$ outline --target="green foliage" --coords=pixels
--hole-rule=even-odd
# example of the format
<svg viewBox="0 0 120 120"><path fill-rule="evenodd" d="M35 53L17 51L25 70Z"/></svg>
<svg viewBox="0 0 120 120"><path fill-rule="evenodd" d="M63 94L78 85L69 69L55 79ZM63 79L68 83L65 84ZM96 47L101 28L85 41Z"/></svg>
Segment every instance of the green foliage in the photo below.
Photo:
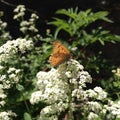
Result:
<svg viewBox="0 0 120 120"><path fill-rule="evenodd" d="M56 26L57 26L57 30L56 31L58 32L63 29L64 30L70 34L70 36L73 36L78 34L80 30L81 30L86 27L91 23L95 21L100 19L103 20L111 22L110 20L105 17L108 15L108 12L98 12L93 14L90 9L86 10L85 12L83 11L78 12L78 8L77 7L74 11L71 7L71 9L65 10L66 9L59 10L55 13L58 14L64 15L68 17L68 20L67 21L62 19L56 18L53 19L56 21L50 22L50 23Z"/></svg>
<svg viewBox="0 0 120 120"><path fill-rule="evenodd" d="M103 80L101 80L101 83L104 88L108 91L110 92L108 93L111 93L109 96L117 101L120 100L120 68L116 68L118 69L113 69L112 72L113 72L113 76L108 79L107 81Z"/></svg>
<svg viewBox="0 0 120 120"><path fill-rule="evenodd" d="M0 110L1 111L10 109L16 112L18 116L17 119L20 118L20 119L29 120L37 119L36 115L39 115L40 110L44 104L40 104L39 106L35 106L31 105L29 101L31 93L36 89L36 78L36 74L41 70L45 71L49 69L50 65L48 61L51 51L52 46L50 42L53 38L57 39L61 39L62 42L64 38L58 38L58 34L62 31L69 34L67 39L71 41L69 48L75 59L82 63L89 72L94 76L93 74L97 75L101 73L101 70L109 70L113 69L114 64L110 66L108 62L102 55L102 51L100 50L96 51L92 50L98 42L102 45L106 45L105 43L109 42L113 43L120 42L120 36L112 34L108 30L104 30L101 26L90 30L88 30L88 27L97 21L103 20L103 21L112 23L112 21L107 18L108 12L104 11L97 12L93 13L91 9L84 11L79 11L78 8L65 10L66 9L59 10L55 13L63 18L59 18L55 17L53 21L48 23L57 27L54 35L50 34L50 32L48 29L45 38L40 35L36 26L36 22L39 17L34 14L32 14L27 20L25 14L26 9L22 6L19 7L19 9L14 10L15 14L14 19L18 21L21 34L18 39L24 39L33 41L33 47L30 49L23 52L19 50L13 55L10 54L10 58L7 62L5 61L0 64L0 76L5 75L7 79L2 81L2 76L1 79L0 84L8 84L10 81L10 88L8 89L4 88L4 92L6 93L7 97L5 99L6 105L1 107ZM113 76L106 81L104 78L100 83L108 92L112 91L111 96L116 95L118 100L120 97L120 90L119 86L120 82L120 78ZM8 41L12 41L12 37L6 29L7 27L7 23L2 21L3 13L4 12L0 12L0 45L2 46ZM8 68L16 68L15 71L20 70L22 71L16 74L15 78L19 77L19 82L14 84L13 79L10 75L14 75L12 73L8 73ZM2 55L1 51L0 55ZM0 58L4 58L4 56ZM1 68L3 66L5 68ZM9 53L5 54L6 55ZM100 78L101 79L101 75Z"/></svg>
<svg viewBox="0 0 120 120"><path fill-rule="evenodd" d="M52 19L54 20L49 23L55 26L56 26L55 37L56 39L61 31L69 34L68 38L66 39L71 40L72 47L70 48L72 51L73 55L74 56L81 62L83 63L88 70L88 71L92 73L92 69L93 71L94 69L97 74L100 73L100 69L103 69L110 66L106 59L102 57L102 51L100 50L95 51L91 50L91 49L95 48L96 44L100 43L100 44L105 46L105 43L109 42L113 43L120 42L120 37L119 35L111 34L110 31L106 30L104 30L101 26L97 26L97 28L91 29L89 31L90 24L91 26L93 22L94 23L98 21L102 21L112 23L112 21L111 20L107 18L108 12L104 11L96 12L95 13L90 10L92 9L89 9L85 11L79 11L77 7L75 10L72 8L67 10L65 9L58 10L56 13L58 17L59 16L62 18L54 18ZM74 50L72 50L72 49L76 49ZM78 51L80 52L77 52Z"/></svg>
<svg viewBox="0 0 120 120"><path fill-rule="evenodd" d="M31 115L28 113L24 113L24 120L32 120Z"/></svg>
<svg viewBox="0 0 120 120"><path fill-rule="evenodd" d="M66 18L67 16L67 20L66 20L62 18L52 18L54 19L50 24L54 25L58 28L56 28L55 36L57 37L58 33L62 30L66 31L73 39L76 39L81 46L87 46L94 43L98 41L103 45L104 45L106 41L108 42L112 42L114 43L116 41L120 41L120 36L115 35L111 35L109 31L104 30L103 31L101 27L92 30L91 33L89 33L86 31L86 27L87 27L92 23L93 23L98 20L103 20L107 22L113 22L107 18L108 12L104 11L94 13L89 9L85 11L81 11L79 12L77 7L74 11L71 7L71 9L65 10L66 9L58 10L56 13L56 14L65 16Z"/></svg>

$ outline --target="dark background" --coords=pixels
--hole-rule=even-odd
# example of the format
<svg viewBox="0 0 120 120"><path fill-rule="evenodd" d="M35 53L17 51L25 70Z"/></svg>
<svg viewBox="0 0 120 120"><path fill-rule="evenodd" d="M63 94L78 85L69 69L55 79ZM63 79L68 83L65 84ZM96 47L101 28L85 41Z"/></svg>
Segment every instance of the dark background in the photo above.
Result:
<svg viewBox="0 0 120 120"><path fill-rule="evenodd" d="M13 37L13 38L17 38L19 35L18 24L12 19L14 14L13 13L14 8L18 5L21 4L25 5L27 9L32 9L26 14L30 14L32 13L31 11L36 11L36 12L40 19L39 20L37 24L37 28L39 29L40 33L40 34L44 36L45 34L46 29L50 27L52 30L52 27L47 25L46 22L50 21L53 19L51 18L55 16L55 11L59 9L66 8L75 8L77 5L79 8L79 10L85 10L91 8L93 12L100 11L108 11L109 13L109 14L108 18L115 22L113 23L100 22L100 24L99 25L103 27L106 31L107 30L111 31L112 34L115 34L120 35L120 0L5 0L7 1L0 0L0 10L3 11L4 11L4 22L5 20L8 24L8 29ZM120 43L115 44L109 43L107 43L105 47L102 47L103 53L106 58L110 59L114 59L113 62L118 64L119 66L120 62ZM94 24L93 27L94 28L97 24Z"/></svg>

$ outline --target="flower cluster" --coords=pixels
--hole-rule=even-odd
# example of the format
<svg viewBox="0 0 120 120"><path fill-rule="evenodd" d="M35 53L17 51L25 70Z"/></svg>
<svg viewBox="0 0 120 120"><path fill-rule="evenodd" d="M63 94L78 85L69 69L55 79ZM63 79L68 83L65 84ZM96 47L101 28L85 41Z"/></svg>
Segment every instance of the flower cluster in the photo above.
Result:
<svg viewBox="0 0 120 120"><path fill-rule="evenodd" d="M116 117L119 118L120 110L120 102L116 103L112 102L114 101L109 102L109 99L105 99L107 98L107 92L106 92L100 87L96 86L95 88L91 89L87 89L86 83L91 83L92 81L91 77L87 71L84 71L84 67L75 60L71 59L70 60L65 62L60 65L59 65L57 69L52 68L51 70L47 72L41 71L37 73L37 78L38 80L36 84L37 90L38 91L33 92L30 99L31 104L38 104L39 102L43 102L47 104L47 106L42 109L40 113L40 120L42 120L46 117L50 117L48 118L51 120L53 119L58 120L59 117L56 116L58 116L63 112L67 111L67 109L72 116L72 111L78 110L83 111L85 111L79 114L83 115L84 120L85 119L91 120L95 119L99 119L101 120L105 118L108 116L112 115L112 117ZM103 102L106 101L105 103Z"/></svg>
<svg viewBox="0 0 120 120"><path fill-rule="evenodd" d="M14 17L14 19L20 20L20 19L24 17L26 9L24 5L18 5L16 9L14 9L14 12L17 13Z"/></svg>
<svg viewBox="0 0 120 120"><path fill-rule="evenodd" d="M88 98L90 98L98 100L103 100L107 97L107 93L100 87L95 87L93 90L91 89L86 90L85 93Z"/></svg>
<svg viewBox="0 0 120 120"><path fill-rule="evenodd" d="M104 105L104 109L106 109L106 113L109 112L111 113L111 115L116 117L116 119L120 119L120 100L116 102L116 103L110 100L109 99L109 103L106 105Z"/></svg>
<svg viewBox="0 0 120 120"><path fill-rule="evenodd" d="M4 30L7 26L7 23L2 21L0 18L0 32L3 28Z"/></svg>
<svg viewBox="0 0 120 120"><path fill-rule="evenodd" d="M7 72L6 75L4 71L6 70L5 67L1 66L0 67L0 120L11 120L11 117L16 117L16 114L10 110L3 109L5 110L3 112L2 108L4 108L8 103L7 104L6 100L8 96L6 95L8 94L7 91L9 89L15 84L19 83L21 77L20 74L21 70L20 69L10 68L5 72Z"/></svg>
<svg viewBox="0 0 120 120"><path fill-rule="evenodd" d="M112 70L113 73L118 77L120 77L120 68L115 69L117 70Z"/></svg>
<svg viewBox="0 0 120 120"><path fill-rule="evenodd" d="M6 103L4 100L7 96L4 92L2 88L1 87L0 85L0 108L4 106Z"/></svg>
<svg viewBox="0 0 120 120"><path fill-rule="evenodd" d="M3 16L3 12L0 11L0 40L2 40L4 42L8 40L9 39L11 39L11 37L8 31L6 31L7 23L2 21L1 17Z"/></svg>
<svg viewBox="0 0 120 120"><path fill-rule="evenodd" d="M87 113L89 113L88 116L87 120L88 118L88 120L99 119L101 120L105 118L108 119L113 119L117 118L115 119L120 119L120 101L116 102L112 101L108 98L107 97L107 93L100 87L95 87L93 90L91 89L85 91L85 94L88 99L88 100L84 106L83 106ZM105 105L104 102L104 101L106 101ZM95 100L93 101L90 100Z"/></svg>
<svg viewBox="0 0 120 120"><path fill-rule="evenodd" d="M114 77L113 86L114 86L116 90L115 89L117 95L118 93L119 95L116 96L120 96L120 93L119 94L120 89L120 67L117 68L113 70L112 70Z"/></svg>
<svg viewBox="0 0 120 120"><path fill-rule="evenodd" d="M90 112L87 119L90 120L97 120L98 119L99 120L99 116L93 112Z"/></svg>
<svg viewBox="0 0 120 120"><path fill-rule="evenodd" d="M19 82L21 78L21 73L20 75L21 70L20 69L10 68L8 69L6 75L4 71L6 70L5 67L1 66L0 69L1 67L0 72L0 107L2 107L6 104L5 99L7 97L6 92L6 90L10 89L13 85L19 83Z"/></svg>
<svg viewBox="0 0 120 120"><path fill-rule="evenodd" d="M50 69L52 70L48 72L44 72L40 71L37 75L38 81L37 80L37 85L38 91L34 92L31 96L30 102L33 104L37 103L41 101L45 102L49 104L53 104L59 100L60 101L68 101L68 97L67 94L69 90L67 83L64 81L58 79L60 79L59 76L60 76L57 70L55 69Z"/></svg>
<svg viewBox="0 0 120 120"><path fill-rule="evenodd" d="M3 111L5 112L0 112L0 120L11 120L11 117L16 117L17 115L11 111L5 111L7 112Z"/></svg>
<svg viewBox="0 0 120 120"><path fill-rule="evenodd" d="M9 68L7 72L8 74L8 76L10 80L11 84L17 84L20 80L21 76L20 72L21 74L21 70L20 69L12 68L14 67L10 68Z"/></svg>
<svg viewBox="0 0 120 120"><path fill-rule="evenodd" d="M71 59L69 61L65 62L62 64L56 69L52 68L49 72L40 71L37 75L37 79L38 79L37 83L37 87L38 91L33 92L30 100L31 104L36 104L40 102L44 102L48 104L49 105L44 108L43 108L40 114L40 118L42 119L47 115L53 115L57 114L58 115L62 112L66 110L71 106L74 111L74 107L73 103L75 102L75 99L81 100L85 99L84 92L83 88L86 87L86 82L91 83L92 81L91 77L88 73L87 71L84 71L84 67L75 60Z"/></svg>
<svg viewBox="0 0 120 120"><path fill-rule="evenodd" d="M14 19L18 20L19 22L20 20L20 31L25 34L31 33L35 33L38 32L38 28L37 30L35 23L36 21L39 17L34 13L31 14L31 18L27 21L28 20L24 20L25 10L26 12L25 6L24 5L21 5L17 6L17 8L13 11L17 14L15 16L14 14Z"/></svg>
<svg viewBox="0 0 120 120"><path fill-rule="evenodd" d="M38 32L38 30L35 25L35 21L39 18L38 17L37 15L33 13L31 16L32 17L28 20L30 21L23 20L20 24L20 28L21 26L20 31L24 33L30 32L34 33Z"/></svg>
<svg viewBox="0 0 120 120"><path fill-rule="evenodd" d="M18 39L10 41L8 41L0 47L0 63L5 62L5 63L14 55L19 51L23 53L27 50L31 49L33 46L33 42L30 40L29 40L18 38Z"/></svg>

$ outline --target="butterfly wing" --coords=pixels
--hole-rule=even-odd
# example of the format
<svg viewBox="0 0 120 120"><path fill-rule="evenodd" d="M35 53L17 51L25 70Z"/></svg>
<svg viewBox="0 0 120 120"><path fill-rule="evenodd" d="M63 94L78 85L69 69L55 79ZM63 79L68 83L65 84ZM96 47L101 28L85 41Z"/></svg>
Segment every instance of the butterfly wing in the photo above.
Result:
<svg viewBox="0 0 120 120"><path fill-rule="evenodd" d="M54 67L59 65L69 58L71 56L68 54L61 54L63 53L59 54L56 53L56 54L51 55L49 60L50 60L51 65L54 66Z"/></svg>
<svg viewBox="0 0 120 120"><path fill-rule="evenodd" d="M56 41L53 43L53 51L49 59L52 66L57 66L62 63L68 58L70 57L70 53L68 49L63 45L60 43L62 42Z"/></svg>

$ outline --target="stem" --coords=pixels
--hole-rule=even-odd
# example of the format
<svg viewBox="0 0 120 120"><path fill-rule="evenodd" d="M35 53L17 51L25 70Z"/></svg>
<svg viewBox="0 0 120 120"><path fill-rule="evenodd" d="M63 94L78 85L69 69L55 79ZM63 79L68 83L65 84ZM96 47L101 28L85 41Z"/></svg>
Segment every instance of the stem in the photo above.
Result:
<svg viewBox="0 0 120 120"><path fill-rule="evenodd" d="M31 114L31 112L26 101L26 99L24 102L27 110L29 114L30 112Z"/></svg>
<svg viewBox="0 0 120 120"><path fill-rule="evenodd" d="M69 90L70 88L69 95L69 105L68 116L68 120L74 120L74 118L72 108L74 106L70 105L72 104L72 88L70 83L69 82L68 80Z"/></svg>
<svg viewBox="0 0 120 120"><path fill-rule="evenodd" d="M24 95L22 95L23 97L24 102L27 110L30 115L31 113L31 112L26 101L25 99L24 101Z"/></svg>
<svg viewBox="0 0 120 120"><path fill-rule="evenodd" d="M71 106L68 112L68 120L74 120L72 108L71 110Z"/></svg>

